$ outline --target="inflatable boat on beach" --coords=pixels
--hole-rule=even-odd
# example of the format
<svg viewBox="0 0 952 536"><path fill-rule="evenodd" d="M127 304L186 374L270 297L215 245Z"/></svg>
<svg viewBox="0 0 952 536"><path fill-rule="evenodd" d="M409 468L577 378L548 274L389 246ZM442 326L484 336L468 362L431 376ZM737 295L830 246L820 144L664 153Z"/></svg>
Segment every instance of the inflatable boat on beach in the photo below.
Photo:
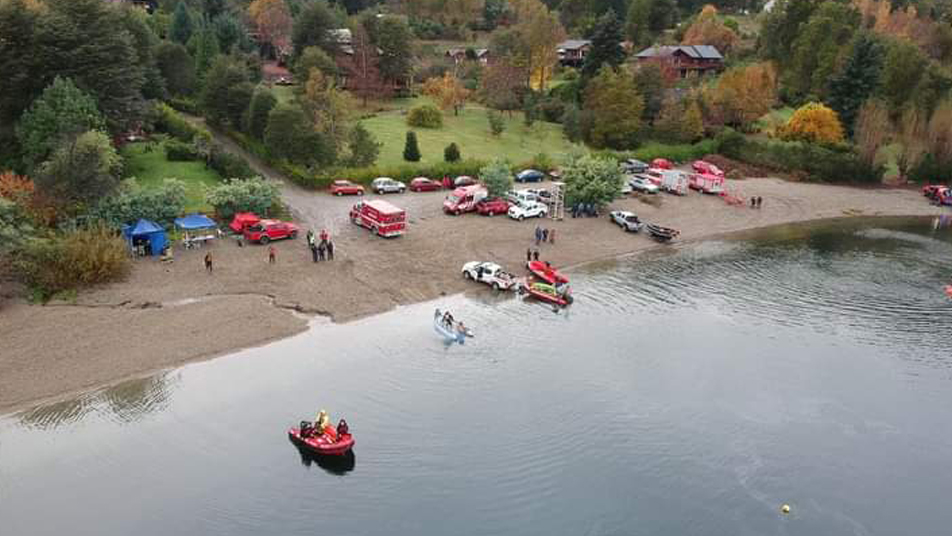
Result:
<svg viewBox="0 0 952 536"><path fill-rule="evenodd" d="M649 223L646 227L652 237L657 240L663 242L669 241L676 237L681 233L678 230Z"/></svg>
<svg viewBox="0 0 952 536"><path fill-rule="evenodd" d="M527 264L527 269L531 272L533 276L549 284L566 283L569 281L568 277L562 274L552 267L541 261L529 261Z"/></svg>

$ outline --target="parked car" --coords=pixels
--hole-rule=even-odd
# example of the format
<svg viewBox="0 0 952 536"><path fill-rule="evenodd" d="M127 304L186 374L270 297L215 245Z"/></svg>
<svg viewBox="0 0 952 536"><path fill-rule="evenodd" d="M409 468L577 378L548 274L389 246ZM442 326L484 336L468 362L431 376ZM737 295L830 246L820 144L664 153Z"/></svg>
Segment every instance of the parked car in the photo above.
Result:
<svg viewBox="0 0 952 536"><path fill-rule="evenodd" d="M634 176L627 182L634 191L650 194L655 194L660 191L659 187L643 176Z"/></svg>
<svg viewBox="0 0 952 536"><path fill-rule="evenodd" d="M549 208L545 205L536 201L527 201L521 203L512 205L507 212L508 216L513 219L520 221L524 220L525 218L540 217L546 217Z"/></svg>
<svg viewBox="0 0 952 536"><path fill-rule="evenodd" d="M453 183L455 188L476 185L478 182L474 177L464 175L456 177Z"/></svg>
<svg viewBox="0 0 952 536"><path fill-rule="evenodd" d="M422 192L425 191L434 191L442 189L442 185L438 182L425 177L417 177L412 179L409 185L410 191Z"/></svg>
<svg viewBox="0 0 952 536"><path fill-rule="evenodd" d="M529 190L517 190L507 192L506 197L511 203L516 204L526 202L536 202L540 200L537 195Z"/></svg>
<svg viewBox="0 0 952 536"><path fill-rule="evenodd" d="M471 185L457 188L444 199L443 209L446 214L458 215L476 210L476 206L478 202L487 197L488 193L485 187L480 185Z"/></svg>
<svg viewBox="0 0 952 536"><path fill-rule="evenodd" d="M495 197L497 198L486 198L481 200L476 203L476 211L482 215L493 216L497 214L507 214L510 204L506 199Z"/></svg>
<svg viewBox="0 0 952 536"><path fill-rule="evenodd" d="M611 211L610 216L612 221L622 227L625 231L632 232L639 232L644 225L634 213L627 211Z"/></svg>
<svg viewBox="0 0 952 536"><path fill-rule="evenodd" d="M512 274L505 271L502 267L495 263L487 262L472 261L465 264L462 269L463 276L471 280L484 283L492 287L496 290L508 290L514 287L518 281Z"/></svg>
<svg viewBox="0 0 952 536"><path fill-rule="evenodd" d="M714 164L701 160L697 160L692 163L692 168L695 173L711 175L719 177L724 177L724 172Z"/></svg>
<svg viewBox="0 0 952 536"><path fill-rule="evenodd" d="M388 177L380 177L373 180L371 186L372 190L379 194L390 193L403 193L406 189L406 184Z"/></svg>
<svg viewBox="0 0 952 536"><path fill-rule="evenodd" d="M931 199L937 198L940 193L947 188L945 185L934 184L931 184L923 186L922 191L923 195Z"/></svg>
<svg viewBox="0 0 952 536"><path fill-rule="evenodd" d="M245 240L262 244L268 244L270 241L287 238L294 239L298 236L299 229L295 224L278 220L261 220L257 223L249 226L244 229L243 235Z"/></svg>
<svg viewBox="0 0 952 536"><path fill-rule="evenodd" d="M622 185L621 190L621 194L626 196L630 194L634 191L632 187L628 182L624 182Z"/></svg>
<svg viewBox="0 0 952 536"><path fill-rule="evenodd" d="M262 219L255 214L248 212L240 212L235 214L232 221L229 225L229 228L234 232L238 234L243 234L246 228L260 222Z"/></svg>
<svg viewBox="0 0 952 536"><path fill-rule="evenodd" d="M371 230L375 234L382 237L398 236L404 234L406 227L406 212L386 201L379 199L375 199L367 201L361 201L354 205L349 214L352 223Z"/></svg>
<svg viewBox="0 0 952 536"><path fill-rule="evenodd" d="M627 173L643 173L647 171L649 167L648 163L635 159L627 159L620 163L621 168Z"/></svg>
<svg viewBox="0 0 952 536"><path fill-rule="evenodd" d="M531 169L527 169L518 173L515 178L516 182L539 182L543 180L546 175L542 172L537 170Z"/></svg>
<svg viewBox="0 0 952 536"><path fill-rule="evenodd" d="M654 168L665 169L669 170L674 169L673 165L669 160L662 158L656 158L651 161L650 167Z"/></svg>
<svg viewBox="0 0 952 536"><path fill-rule="evenodd" d="M364 195L364 189L362 185L355 184L347 180L334 180L330 187L330 193L337 196L346 195Z"/></svg>
<svg viewBox="0 0 952 536"><path fill-rule="evenodd" d="M532 194L536 196L538 200L545 202L549 201L552 197L552 194L549 190L540 188L533 189L526 189L525 191Z"/></svg>

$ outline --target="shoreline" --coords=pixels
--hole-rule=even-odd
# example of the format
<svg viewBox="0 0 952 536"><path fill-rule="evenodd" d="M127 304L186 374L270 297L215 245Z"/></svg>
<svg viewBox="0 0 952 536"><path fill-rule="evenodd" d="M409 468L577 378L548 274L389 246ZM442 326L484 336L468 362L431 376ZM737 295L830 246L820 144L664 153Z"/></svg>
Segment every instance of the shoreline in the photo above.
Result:
<svg viewBox="0 0 952 536"><path fill-rule="evenodd" d="M28 305L24 300L8 300L0 309L0 336L5 349L0 359L0 415L7 415L110 385L172 369L193 362L210 360L298 334L313 323L298 313L344 323L391 310L396 307L469 291L490 291L459 278L459 266L469 260L493 260L514 271L521 268L535 223L557 229L558 243L540 245L544 258L567 270L667 247L643 236L625 233L602 217L523 223L471 215L445 217L438 207L443 195L405 194L398 201L418 203L410 208L410 231L398 240L378 240L337 216L355 200L294 191L294 214L305 225L329 228L341 251L339 260L312 264L301 240L277 242L279 263L269 267L261 256L264 249L253 246L239 248L226 241L210 247L217 259L214 277L201 273L199 264L204 251L177 251L174 266L139 260L128 281L81 292L74 304ZM693 193L686 197L664 196L660 207L629 198L617 201L610 209L633 210L648 221L671 222L682 231L682 238L672 246L721 239L744 239L742 235L780 226L862 218L935 216L949 213L927 204L916 191L895 189L855 190L847 187L783 182L775 179L749 179L737 182L755 196L759 187L770 186L765 209L730 207L717 198ZM791 191L788 197L777 196L778 190Z"/></svg>

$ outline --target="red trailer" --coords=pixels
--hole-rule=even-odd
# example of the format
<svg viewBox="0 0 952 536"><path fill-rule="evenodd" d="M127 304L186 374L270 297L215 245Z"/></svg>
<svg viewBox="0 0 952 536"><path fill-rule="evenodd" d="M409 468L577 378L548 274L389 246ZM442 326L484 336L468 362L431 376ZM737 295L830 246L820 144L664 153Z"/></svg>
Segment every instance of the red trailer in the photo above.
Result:
<svg viewBox="0 0 952 536"><path fill-rule="evenodd" d="M382 200L375 199L367 201L361 201L354 205L350 212L350 218L353 223L371 230L379 236L386 237L398 236L404 234L406 227L406 211Z"/></svg>

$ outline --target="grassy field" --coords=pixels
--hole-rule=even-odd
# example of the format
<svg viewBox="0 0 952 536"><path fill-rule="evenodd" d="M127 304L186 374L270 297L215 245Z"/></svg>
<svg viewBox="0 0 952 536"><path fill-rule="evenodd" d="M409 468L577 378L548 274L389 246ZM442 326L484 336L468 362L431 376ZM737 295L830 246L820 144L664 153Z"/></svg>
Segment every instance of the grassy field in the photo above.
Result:
<svg viewBox="0 0 952 536"><path fill-rule="evenodd" d="M212 169L206 169L204 162L188 161L167 161L162 144L157 144L152 151L146 151L148 144L144 143L136 143L123 146L121 153L124 158L124 178L135 177L139 185L146 188L159 186L165 178L175 178L184 182L187 187L186 212L210 210L204 201L205 187L217 185L222 178Z"/></svg>
<svg viewBox="0 0 952 536"><path fill-rule="evenodd" d="M462 157L488 160L500 157L513 163L526 161L543 152L556 160L562 160L571 153L585 151L583 146L569 142L562 134L561 125L538 121L531 127L524 126L522 113L502 114L507 126L499 137L491 136L486 110L476 105L469 105L456 116L450 111L444 114L444 126L439 129L411 128L406 123L405 110L426 100L422 99L404 99L395 102L395 110L380 113L363 120L362 124L376 136L377 140L383 144L378 162L379 166L399 165L405 163L402 157L407 130L414 130L417 134L423 163L432 163L442 161L444 148L454 141L460 148Z"/></svg>

